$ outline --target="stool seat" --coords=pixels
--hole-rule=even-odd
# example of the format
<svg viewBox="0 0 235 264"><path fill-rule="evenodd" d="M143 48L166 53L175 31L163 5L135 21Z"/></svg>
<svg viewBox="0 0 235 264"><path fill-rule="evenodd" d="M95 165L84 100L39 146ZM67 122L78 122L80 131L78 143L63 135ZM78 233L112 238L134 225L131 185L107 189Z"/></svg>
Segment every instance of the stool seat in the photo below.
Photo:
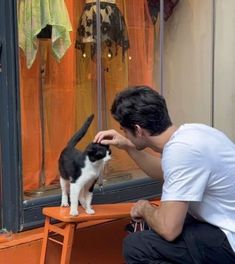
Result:
<svg viewBox="0 0 235 264"><path fill-rule="evenodd" d="M67 207L45 207L42 212L45 216L45 220L44 233L41 252L40 264L44 264L46 257L46 252L48 240L52 241L61 245L62 247L61 264L69 264L74 234L78 224L89 221L106 220L116 220L130 217L130 211L134 203L133 202L129 203L124 203L106 204L94 205L92 206L96 213L91 215L86 214L83 208L79 206L79 216L71 216L69 213L71 208ZM52 218L56 220L64 223L65 224L61 227L50 222ZM50 236L51 233L61 235L63 238L63 243L62 241ZM159 205L160 201L156 200L151 202L152 204Z"/></svg>
<svg viewBox="0 0 235 264"><path fill-rule="evenodd" d="M118 203L116 204L106 204L94 205L91 207L95 210L95 214L91 214L91 215L85 213L84 209L80 206L79 207L79 215L77 216L73 216L69 215L70 209L69 207L49 207L43 208L43 214L50 217L65 223L70 222L77 223L81 222L94 220L111 219L124 218L130 216L130 210L133 205L133 203Z"/></svg>

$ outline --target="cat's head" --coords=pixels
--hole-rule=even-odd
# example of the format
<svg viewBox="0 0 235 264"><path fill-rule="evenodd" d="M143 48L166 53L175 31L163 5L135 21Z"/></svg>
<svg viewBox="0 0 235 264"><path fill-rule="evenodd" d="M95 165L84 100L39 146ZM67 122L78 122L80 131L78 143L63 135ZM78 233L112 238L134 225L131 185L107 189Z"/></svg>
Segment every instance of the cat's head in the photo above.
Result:
<svg viewBox="0 0 235 264"><path fill-rule="evenodd" d="M90 144L89 144L86 150L86 152L91 162L94 162L100 160L104 160L105 162L111 159L111 150L109 146L108 145L104 145L99 143L92 143Z"/></svg>

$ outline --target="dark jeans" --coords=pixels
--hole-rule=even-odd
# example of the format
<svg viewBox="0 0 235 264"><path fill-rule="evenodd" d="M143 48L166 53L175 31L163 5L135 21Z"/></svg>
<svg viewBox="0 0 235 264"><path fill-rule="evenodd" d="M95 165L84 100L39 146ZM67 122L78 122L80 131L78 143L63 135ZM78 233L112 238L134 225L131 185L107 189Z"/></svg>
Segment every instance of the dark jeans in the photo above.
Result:
<svg viewBox="0 0 235 264"><path fill-rule="evenodd" d="M123 254L127 264L183 264L235 264L235 255L224 233L218 228L209 224L197 221L193 217L187 216L182 233L177 239L171 242L166 241L153 231L152 230L148 230L136 232L129 235L124 239L123 250Z"/></svg>

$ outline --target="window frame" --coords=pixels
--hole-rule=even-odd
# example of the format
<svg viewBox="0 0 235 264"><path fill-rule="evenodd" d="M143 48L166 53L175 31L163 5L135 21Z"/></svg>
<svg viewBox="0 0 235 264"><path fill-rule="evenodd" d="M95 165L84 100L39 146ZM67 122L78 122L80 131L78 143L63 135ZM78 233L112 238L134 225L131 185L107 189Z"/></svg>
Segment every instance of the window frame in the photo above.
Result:
<svg viewBox="0 0 235 264"><path fill-rule="evenodd" d="M1 58L2 69L0 73L0 131L1 153L1 205L2 219L0 228L15 232L21 230L23 221L22 210L22 194L21 167L20 158L21 154L21 146L19 134L20 128L20 115L19 111L20 97L19 99L18 67L17 32L16 28L17 22L16 9L17 1L0 1L0 41L2 44L2 51Z"/></svg>

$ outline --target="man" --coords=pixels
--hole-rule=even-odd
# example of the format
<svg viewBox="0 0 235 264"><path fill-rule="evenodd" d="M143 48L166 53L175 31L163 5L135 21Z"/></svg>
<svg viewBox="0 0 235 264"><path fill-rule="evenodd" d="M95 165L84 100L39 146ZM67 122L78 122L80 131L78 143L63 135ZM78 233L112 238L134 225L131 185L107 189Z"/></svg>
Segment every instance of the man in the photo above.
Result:
<svg viewBox="0 0 235 264"><path fill-rule="evenodd" d="M202 124L185 124L178 128L172 124L164 98L151 88L142 86L128 88L117 95L113 103L111 110L112 115L119 123L125 134L125 137L114 130L100 131L93 141L115 146L126 151L130 156L146 174L154 178L164 180L160 208L156 207L147 201L143 200L138 201L131 210L131 216L135 219L143 218L152 229L134 233L125 238L123 249L124 256L128 264L169 263L190 264L194 263L201 264L231 264L235 262L235 145L220 131ZM161 160L143 150L148 147L161 154Z"/></svg>

